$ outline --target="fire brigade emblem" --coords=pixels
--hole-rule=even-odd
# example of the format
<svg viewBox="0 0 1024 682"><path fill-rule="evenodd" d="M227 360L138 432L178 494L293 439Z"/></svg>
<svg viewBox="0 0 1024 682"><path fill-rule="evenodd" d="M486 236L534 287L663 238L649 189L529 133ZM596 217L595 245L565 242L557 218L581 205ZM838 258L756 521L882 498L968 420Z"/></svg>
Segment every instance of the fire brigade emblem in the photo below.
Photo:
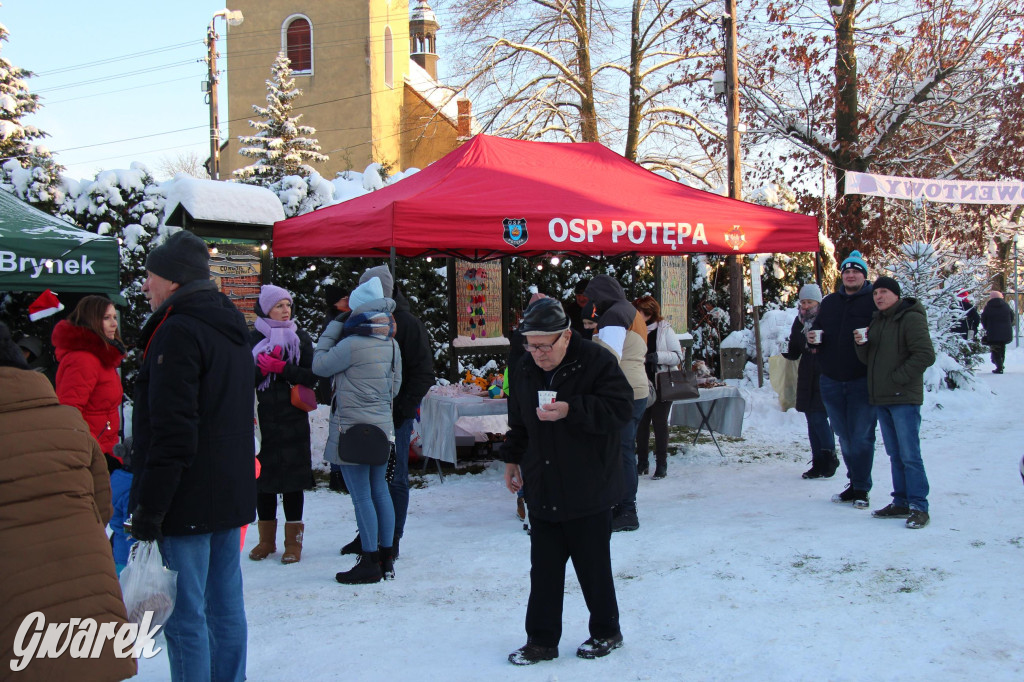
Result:
<svg viewBox="0 0 1024 682"><path fill-rule="evenodd" d="M514 247L519 247L526 243L528 239L527 222L525 218L517 219L509 219L507 218L503 220L503 238L505 242Z"/></svg>
<svg viewBox="0 0 1024 682"><path fill-rule="evenodd" d="M730 231L725 234L724 241L735 251L739 250L746 244L746 239L740 226L735 224Z"/></svg>

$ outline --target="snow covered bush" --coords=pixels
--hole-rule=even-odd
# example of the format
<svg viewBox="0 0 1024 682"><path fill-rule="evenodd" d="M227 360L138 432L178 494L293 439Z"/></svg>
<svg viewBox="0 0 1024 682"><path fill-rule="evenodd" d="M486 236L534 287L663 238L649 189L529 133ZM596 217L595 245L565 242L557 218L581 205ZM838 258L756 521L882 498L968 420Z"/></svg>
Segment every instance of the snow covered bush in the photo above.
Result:
<svg viewBox="0 0 1024 682"><path fill-rule="evenodd" d="M881 270L895 279L900 284L902 297L918 298L926 310L932 342L936 353L936 361L924 374L926 390L971 386L974 380L974 369L978 362L977 349L962 336L951 330L967 315L958 302L957 293L963 290L978 293L986 282L986 265L983 259L963 256L956 252L952 244L941 238L935 237L926 241L916 241L902 246L892 253L885 254Z"/></svg>

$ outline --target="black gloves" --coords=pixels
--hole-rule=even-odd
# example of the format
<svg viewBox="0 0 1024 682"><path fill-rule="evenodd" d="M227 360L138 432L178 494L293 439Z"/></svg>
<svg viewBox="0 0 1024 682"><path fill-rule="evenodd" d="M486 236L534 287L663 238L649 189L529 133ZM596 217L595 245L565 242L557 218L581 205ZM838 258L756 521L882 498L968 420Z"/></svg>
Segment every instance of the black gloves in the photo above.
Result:
<svg viewBox="0 0 1024 682"><path fill-rule="evenodd" d="M164 512L152 512L139 505L125 522L125 532L139 541L158 541L163 539L162 530L162 524L165 514Z"/></svg>
<svg viewBox="0 0 1024 682"><path fill-rule="evenodd" d="M650 364L658 364L658 353L656 352L646 353L645 359L645 363Z"/></svg>

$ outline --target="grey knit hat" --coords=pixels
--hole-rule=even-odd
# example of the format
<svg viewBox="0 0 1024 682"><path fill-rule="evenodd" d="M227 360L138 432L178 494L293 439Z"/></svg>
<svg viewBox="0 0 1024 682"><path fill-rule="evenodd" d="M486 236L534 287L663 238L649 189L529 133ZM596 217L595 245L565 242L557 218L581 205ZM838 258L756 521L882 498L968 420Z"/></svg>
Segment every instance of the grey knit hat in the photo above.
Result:
<svg viewBox="0 0 1024 682"><path fill-rule="evenodd" d="M364 284L368 279L376 277L380 280L383 293L383 297L392 298L394 281L390 269L385 265L372 267L367 269L360 278L358 284Z"/></svg>
<svg viewBox="0 0 1024 682"><path fill-rule="evenodd" d="M817 284L810 283L802 286L799 291L798 300L813 300L818 302L822 302L822 292Z"/></svg>
<svg viewBox="0 0 1024 682"><path fill-rule="evenodd" d="M161 245L152 250L147 259L145 269L169 281L182 284L196 280L210 280L209 253L207 245L202 239L185 230L181 230L170 237Z"/></svg>

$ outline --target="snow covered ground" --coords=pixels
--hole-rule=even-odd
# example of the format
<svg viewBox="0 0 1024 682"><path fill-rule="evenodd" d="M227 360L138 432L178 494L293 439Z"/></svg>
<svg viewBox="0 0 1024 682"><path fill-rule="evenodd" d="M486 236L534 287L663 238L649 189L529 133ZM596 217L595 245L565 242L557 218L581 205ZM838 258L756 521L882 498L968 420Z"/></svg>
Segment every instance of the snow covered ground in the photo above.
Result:
<svg viewBox="0 0 1024 682"><path fill-rule="evenodd" d="M928 394L922 429L924 458L931 485L931 525L919 532L828 500L844 487L843 468L833 480L801 480L808 456L803 415L780 412L771 389L744 388L748 401L743 439L722 444L723 458L709 441L670 456L667 480L641 479L639 494L640 531L613 535L612 551L625 646L605 659L585 661L573 654L587 636L587 612L571 569L567 581L561 658L524 669L509 665L505 656L526 641L523 626L529 583L529 538L514 517L514 497L503 488L501 465L492 463L482 474L427 478L427 487L415 490L395 581L367 586L341 586L333 576L353 563L337 550L354 535L355 524L349 497L321 489L307 495L305 547L301 563L283 567L277 554L259 564L242 558L249 629L248 680L596 681L609 680L1024 680L1021 567L1024 563L1024 493L1017 465L1024 450L1019 414L1024 401L1024 350L1009 348L1006 375L994 376L987 361L979 373L979 390ZM885 506L891 489L888 460L878 436L871 508ZM140 663L141 680L169 680L165 655ZM252 527L245 552L257 541Z"/></svg>

